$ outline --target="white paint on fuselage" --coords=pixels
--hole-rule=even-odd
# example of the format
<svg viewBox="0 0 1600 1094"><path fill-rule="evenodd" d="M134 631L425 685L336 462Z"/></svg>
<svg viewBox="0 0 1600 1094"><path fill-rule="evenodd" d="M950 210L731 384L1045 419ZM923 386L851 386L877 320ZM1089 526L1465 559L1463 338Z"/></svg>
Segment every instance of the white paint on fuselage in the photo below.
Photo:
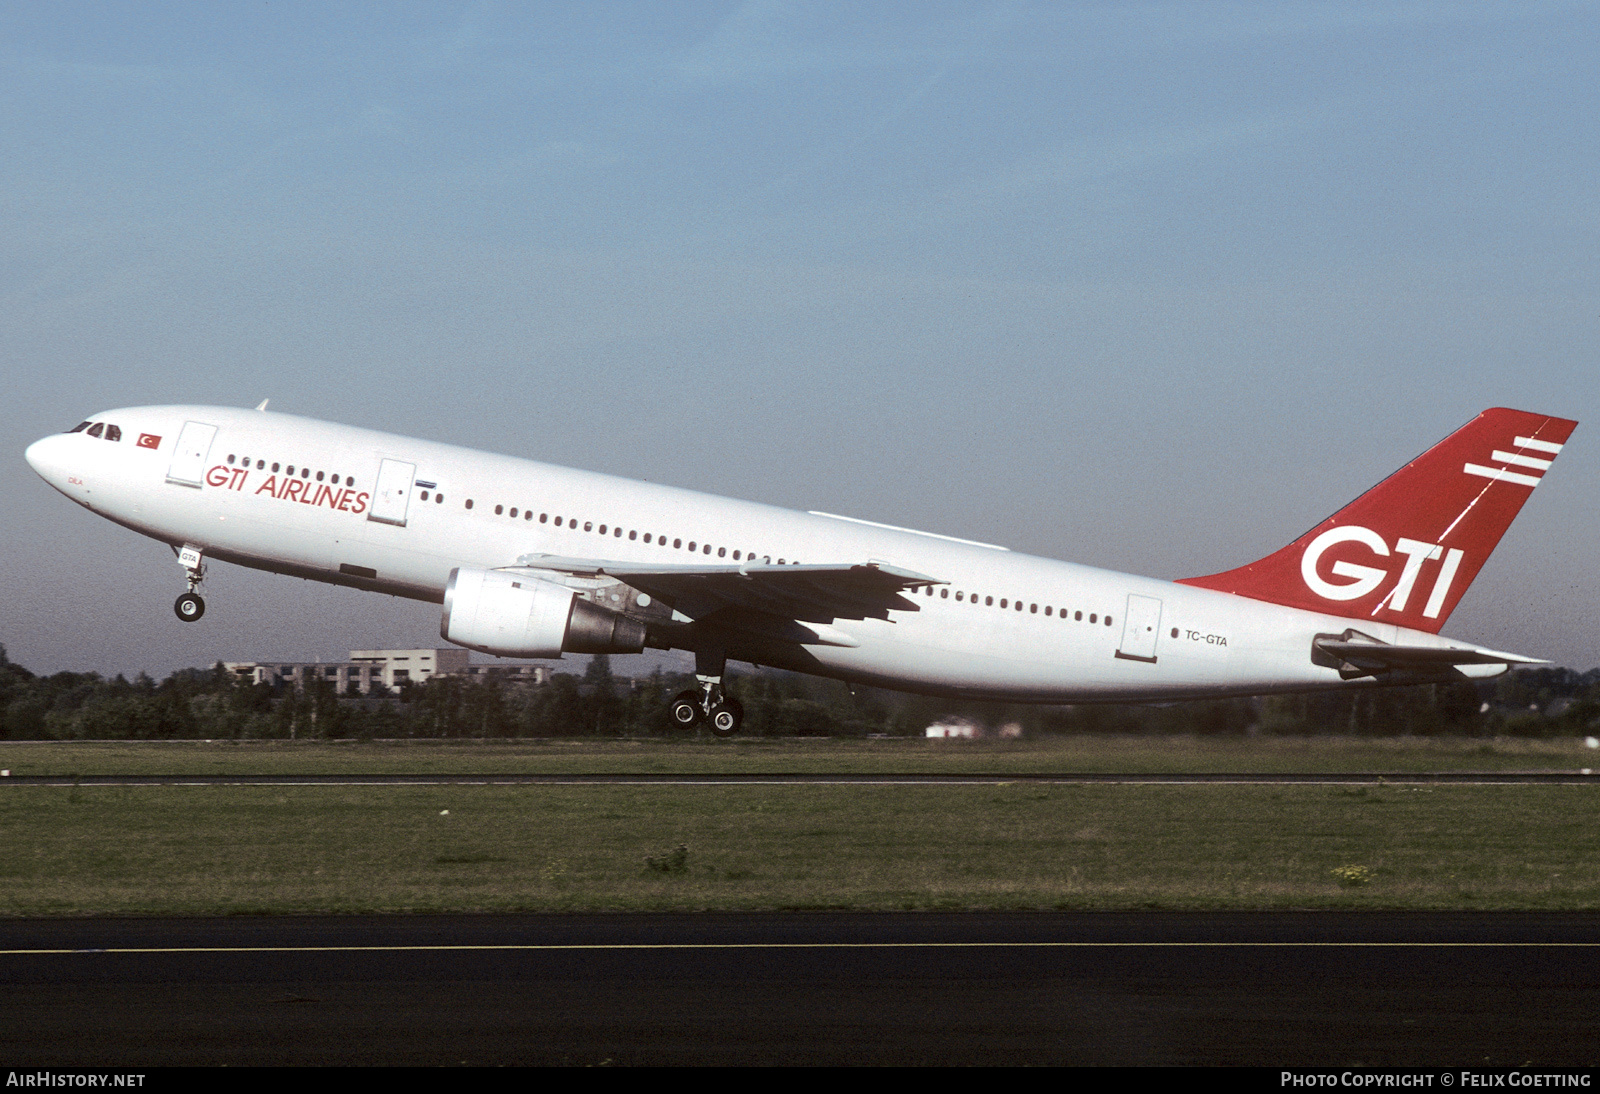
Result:
<svg viewBox="0 0 1600 1094"><path fill-rule="evenodd" d="M123 439L114 443L77 433L49 436L29 448L28 461L59 491L109 519L168 544L200 546L211 559L438 602L453 567L504 568L531 554L637 563L729 565L734 553L816 564L882 562L944 581L933 593L906 593L920 610L891 612L889 619L838 620L832 625L860 644L798 646L758 640L728 648L729 657L916 691L1030 701L1149 699L1255 694L1342 685L1336 671L1310 661L1314 635L1346 631L1353 621L1163 581L1046 559L946 538L804 513L289 415L204 406L166 406L111 410L92 419L120 425ZM417 481L434 487L413 487L404 527L366 519L384 458L415 464ZM219 427L204 466L222 485L186 486L165 481L177 437L191 420ZM277 497L264 489L275 465L299 470L338 478L348 510ZM1116 657L1130 593L1162 602L1154 662ZM1441 647L1465 644L1385 624L1361 623L1358 629L1384 642ZM158 450L139 447L141 433L164 438ZM340 572L340 566L376 572L375 580ZM364 492L362 512L349 511Z"/></svg>

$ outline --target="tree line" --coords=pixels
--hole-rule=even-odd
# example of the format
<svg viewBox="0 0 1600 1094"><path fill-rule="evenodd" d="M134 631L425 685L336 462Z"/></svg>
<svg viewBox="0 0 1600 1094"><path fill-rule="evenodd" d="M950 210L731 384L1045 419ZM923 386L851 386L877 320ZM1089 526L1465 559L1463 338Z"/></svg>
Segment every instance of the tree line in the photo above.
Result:
<svg viewBox="0 0 1600 1094"><path fill-rule="evenodd" d="M606 657L594 657L582 675L554 672L542 686L444 675L364 697L337 695L331 683L313 679L300 691L287 684L255 684L223 668L179 670L159 683L143 673L132 680L69 671L41 677L10 661L0 645L0 740L633 737L677 735L665 712L672 695L695 686L693 675L657 671L634 681L617 680ZM746 736L920 736L934 722L958 717L993 732L1012 727L1021 734L1083 734L1568 736L1600 733L1600 670L1524 669L1486 681L1165 704L1089 704L1042 706L938 699L880 689L849 688L838 682L772 670L730 675L725 686L744 704Z"/></svg>

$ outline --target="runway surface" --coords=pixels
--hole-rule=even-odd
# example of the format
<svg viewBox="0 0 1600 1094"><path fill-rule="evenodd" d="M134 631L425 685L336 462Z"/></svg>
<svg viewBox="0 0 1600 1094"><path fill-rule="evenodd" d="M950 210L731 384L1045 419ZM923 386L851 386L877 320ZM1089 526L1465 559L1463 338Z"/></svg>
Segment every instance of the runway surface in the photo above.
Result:
<svg viewBox="0 0 1600 1094"><path fill-rule="evenodd" d="M0 921L0 1058L12 1067L232 1064L1152 1064L1525 1066L1594 1064L1600 1055L1600 915L1271 913L813 914L34 920Z"/></svg>
<svg viewBox="0 0 1600 1094"><path fill-rule="evenodd" d="M899 773L847 774L782 773L680 774L642 773L584 774L283 774L271 775L40 775L0 777L0 786L268 786L313 785L409 786L422 785L661 785L686 786L769 785L886 785L933 786L1033 784L1213 785L1600 785L1600 776L1570 771L1564 772L1166 773L938 774Z"/></svg>

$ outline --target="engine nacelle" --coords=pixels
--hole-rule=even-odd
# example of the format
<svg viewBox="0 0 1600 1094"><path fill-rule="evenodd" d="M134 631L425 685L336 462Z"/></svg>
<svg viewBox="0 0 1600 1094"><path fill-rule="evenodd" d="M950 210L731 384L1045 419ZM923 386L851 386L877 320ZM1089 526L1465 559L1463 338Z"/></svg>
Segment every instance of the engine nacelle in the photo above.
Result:
<svg viewBox="0 0 1600 1094"><path fill-rule="evenodd" d="M454 568L446 588L440 633L449 642L494 655L530 658L558 658L563 653L640 653L645 645L646 627L642 622L600 607L578 597L575 590L551 581L503 571Z"/></svg>

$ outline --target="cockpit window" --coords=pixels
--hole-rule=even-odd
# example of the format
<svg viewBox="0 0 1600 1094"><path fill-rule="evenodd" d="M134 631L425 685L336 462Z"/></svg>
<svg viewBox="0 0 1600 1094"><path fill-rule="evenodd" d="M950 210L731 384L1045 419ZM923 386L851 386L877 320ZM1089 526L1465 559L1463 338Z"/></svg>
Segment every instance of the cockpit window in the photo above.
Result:
<svg viewBox="0 0 1600 1094"><path fill-rule="evenodd" d="M105 433L105 439L116 442L121 440L122 434L120 427L114 424L108 424Z"/></svg>
<svg viewBox="0 0 1600 1094"><path fill-rule="evenodd" d="M88 435L98 438L101 437L104 427L104 423L95 423L88 429Z"/></svg>
<svg viewBox="0 0 1600 1094"><path fill-rule="evenodd" d="M88 421L83 421L67 432L72 433L76 433L85 430L91 423Z"/></svg>

